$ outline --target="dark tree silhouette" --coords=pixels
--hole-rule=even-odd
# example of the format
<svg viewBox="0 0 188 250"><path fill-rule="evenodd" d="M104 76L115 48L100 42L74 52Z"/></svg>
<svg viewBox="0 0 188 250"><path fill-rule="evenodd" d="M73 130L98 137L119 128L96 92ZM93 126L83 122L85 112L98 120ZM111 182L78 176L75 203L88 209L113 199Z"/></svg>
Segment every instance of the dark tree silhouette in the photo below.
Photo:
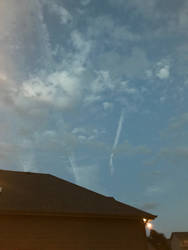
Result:
<svg viewBox="0 0 188 250"><path fill-rule="evenodd" d="M165 234L160 233L156 232L158 231L152 230L151 229L150 234L148 238L149 241L156 249L161 250L170 250L170 247L168 243L168 239L163 235Z"/></svg>

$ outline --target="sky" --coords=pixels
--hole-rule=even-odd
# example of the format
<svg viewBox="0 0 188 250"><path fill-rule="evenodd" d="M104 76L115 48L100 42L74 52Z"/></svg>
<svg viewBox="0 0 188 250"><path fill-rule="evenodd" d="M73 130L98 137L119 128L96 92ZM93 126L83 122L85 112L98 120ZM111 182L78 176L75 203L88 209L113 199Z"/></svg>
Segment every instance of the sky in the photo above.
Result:
<svg viewBox="0 0 188 250"><path fill-rule="evenodd" d="M168 235L173 231L188 231L188 225L188 81L188 0L180 0L80 0L0 0L1 23L0 28L0 161L1 169L49 173L108 196L112 196L118 200L159 216L153 223L155 229Z"/></svg>

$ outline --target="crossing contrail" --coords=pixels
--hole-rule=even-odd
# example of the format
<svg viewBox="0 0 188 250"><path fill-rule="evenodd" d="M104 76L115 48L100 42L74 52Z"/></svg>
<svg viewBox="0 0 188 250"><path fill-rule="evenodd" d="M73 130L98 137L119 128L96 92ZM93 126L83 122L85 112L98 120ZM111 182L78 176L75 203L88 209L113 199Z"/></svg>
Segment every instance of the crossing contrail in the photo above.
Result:
<svg viewBox="0 0 188 250"><path fill-rule="evenodd" d="M122 110L118 124L118 125L115 138L114 141L113 147L112 148L112 152L110 156L110 160L109 162L110 168L110 172L112 176L114 172L113 160L114 156L114 154L115 150L119 142L120 137L121 133L124 120L124 111Z"/></svg>

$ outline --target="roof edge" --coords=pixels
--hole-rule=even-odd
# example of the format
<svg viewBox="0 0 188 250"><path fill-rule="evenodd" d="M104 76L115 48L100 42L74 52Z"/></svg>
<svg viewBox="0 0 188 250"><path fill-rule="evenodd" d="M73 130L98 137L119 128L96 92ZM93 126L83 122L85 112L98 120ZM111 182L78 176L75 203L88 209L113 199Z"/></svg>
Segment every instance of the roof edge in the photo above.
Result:
<svg viewBox="0 0 188 250"><path fill-rule="evenodd" d="M184 232L180 231L182 232L172 232L170 237L170 241L174 235L175 236L178 238L178 236L182 235L181 234L184 235L182 234L187 234L188 236L188 232Z"/></svg>
<svg viewBox="0 0 188 250"><path fill-rule="evenodd" d="M135 220L139 220L143 221L143 218L139 216L130 216L118 215L108 214L110 215L104 214L99 214L83 213L85 214L79 213L68 213L56 212L52 211L46 212L34 211L36 212L30 211L12 211L8 210L10 211L0 211L0 215L14 215L31 216L35 216L54 217L63 217L82 218L92 218L111 219L118 219ZM150 218L149 218L147 219L152 219Z"/></svg>

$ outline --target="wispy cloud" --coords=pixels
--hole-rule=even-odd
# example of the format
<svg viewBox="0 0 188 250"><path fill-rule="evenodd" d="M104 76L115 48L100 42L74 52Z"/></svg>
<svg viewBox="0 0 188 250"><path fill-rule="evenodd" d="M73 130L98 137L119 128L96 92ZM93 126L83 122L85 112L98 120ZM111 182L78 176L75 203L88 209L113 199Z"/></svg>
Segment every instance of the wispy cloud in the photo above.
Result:
<svg viewBox="0 0 188 250"><path fill-rule="evenodd" d="M159 186L161 187L157 186L152 185L152 186L147 187L146 191L146 195L151 196L156 195L154 194L159 194L163 192L164 192L163 187Z"/></svg>
<svg viewBox="0 0 188 250"><path fill-rule="evenodd" d="M65 24L71 21L72 21L72 17L68 10L63 7L64 6L59 5L54 1L45 0L44 3L46 3L48 5L49 11L50 11L54 14L58 16L60 19L61 24Z"/></svg>
<svg viewBox="0 0 188 250"><path fill-rule="evenodd" d="M90 4L91 0L82 0L81 3L81 5L86 6Z"/></svg>
<svg viewBox="0 0 188 250"><path fill-rule="evenodd" d="M109 160L110 168L110 172L112 176L114 172L113 160L114 156L114 152L119 142L120 137L121 133L124 120L124 110L122 110L118 124L118 129L117 127L116 135L114 141L113 147L112 148L112 152L110 156L110 162Z"/></svg>
<svg viewBox="0 0 188 250"><path fill-rule="evenodd" d="M160 204L155 202L146 202L148 203L144 203L141 207L141 209L146 210L153 210L158 208Z"/></svg>

